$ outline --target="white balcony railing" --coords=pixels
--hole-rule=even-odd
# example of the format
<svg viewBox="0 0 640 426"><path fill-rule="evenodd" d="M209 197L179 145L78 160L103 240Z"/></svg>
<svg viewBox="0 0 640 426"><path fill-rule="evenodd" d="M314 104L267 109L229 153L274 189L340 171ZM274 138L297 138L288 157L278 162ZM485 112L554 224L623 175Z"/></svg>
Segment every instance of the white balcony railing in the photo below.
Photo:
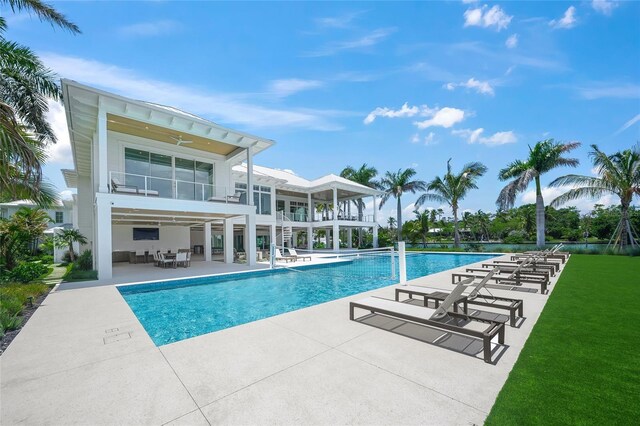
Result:
<svg viewBox="0 0 640 426"><path fill-rule="evenodd" d="M373 215L362 215L360 218L357 214L355 215L350 215L339 212L337 216L337 220L342 221L351 221L370 222L374 222ZM330 221L334 220L334 215L332 211L319 212L321 213L316 212L314 217L314 221Z"/></svg>
<svg viewBox="0 0 640 426"><path fill-rule="evenodd" d="M127 173L114 171L109 171L109 186L110 192L135 196L154 197L187 200L221 202L225 203L246 204L246 194L242 192L237 192L231 188L202 183L173 179Z"/></svg>

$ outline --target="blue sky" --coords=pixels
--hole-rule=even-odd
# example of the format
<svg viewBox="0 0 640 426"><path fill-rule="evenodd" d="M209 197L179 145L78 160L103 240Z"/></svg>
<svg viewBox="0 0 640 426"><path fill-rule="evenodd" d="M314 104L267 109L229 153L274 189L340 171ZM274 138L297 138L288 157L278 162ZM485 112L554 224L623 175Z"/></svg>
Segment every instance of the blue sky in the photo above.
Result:
<svg viewBox="0 0 640 426"><path fill-rule="evenodd" d="M640 4L636 2L588 1L542 2L449 2L346 3L91 2L53 2L55 6L81 27L83 34L74 36L24 15L9 15L7 37L32 47L58 75L131 97L175 106L228 126L276 140L278 144L255 159L257 164L286 169L311 178L367 162L381 172L414 166L420 179L427 180L444 173L448 157L456 170L469 161L483 161L490 170L462 204L463 209L492 211L501 186L496 173L509 161L527 156L527 145L548 137L583 142L583 147L574 154L582 161L577 173L592 174L587 154L589 145L596 142L606 153L630 147L640 139ZM65 187L58 169L71 166L62 108L53 104L50 116L62 140L52 151L46 174L62 191ZM570 170L558 170L543 177L544 184ZM518 203L534 201L531 192L518 199ZM408 213L414 196L402 199ZM547 203L558 192L547 191ZM592 203L580 202L578 207L585 209Z"/></svg>

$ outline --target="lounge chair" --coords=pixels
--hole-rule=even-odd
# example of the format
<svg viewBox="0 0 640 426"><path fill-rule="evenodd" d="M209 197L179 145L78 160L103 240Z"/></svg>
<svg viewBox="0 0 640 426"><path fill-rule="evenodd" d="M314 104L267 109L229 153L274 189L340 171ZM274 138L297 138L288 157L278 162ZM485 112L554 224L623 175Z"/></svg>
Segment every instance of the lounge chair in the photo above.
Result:
<svg viewBox="0 0 640 426"><path fill-rule="evenodd" d="M275 260L278 261L283 261L287 262L287 263L291 261L295 262L297 260L296 257L292 256L283 256L280 251L281 250L276 248L275 251Z"/></svg>
<svg viewBox="0 0 640 426"><path fill-rule="evenodd" d="M493 275L499 271L498 268L495 268L481 280L475 284L469 285L466 290L462 293L463 312L470 316L474 316L468 312L468 305L473 305L486 307L490 307L501 310L507 310L509 313L511 326L516 327L516 316L523 317L523 300L496 296L487 291L488 295L480 292L486 285ZM416 295L423 297L424 306L428 306L428 300L433 298L437 309L440 302L445 300L450 293L435 289L419 286L398 286L395 291L395 297L396 301L400 300L400 294L406 294L411 298ZM457 304L454 304L454 311Z"/></svg>
<svg viewBox="0 0 640 426"><path fill-rule="evenodd" d="M117 178L112 178L111 181L111 192L114 193L138 194L138 190L137 186L121 184Z"/></svg>
<svg viewBox="0 0 640 426"><path fill-rule="evenodd" d="M356 322L355 313L356 308L387 316L417 323L445 331L477 338L483 341L484 362L491 363L491 340L497 335L500 344L504 344L505 326L503 322L487 320L475 317L471 317L462 313L448 312L448 308L452 306L465 290L466 285L473 280L465 280L456 287L437 309L429 308L377 297L369 297L350 303L350 319ZM484 330L478 330L468 329L455 324L455 320L469 320L489 324Z"/></svg>
<svg viewBox="0 0 640 426"><path fill-rule="evenodd" d="M540 285L540 293L543 294L547 293L547 288L550 283L546 277L526 275L526 268L530 266L533 261L532 258L522 262L515 269L511 269L509 275L496 274L492 274L488 277L500 287L507 289L513 289L513 286L521 286L524 284L529 284ZM482 279L487 277L488 273L483 275L470 273L452 273L452 284L456 284L463 280L471 278L476 279ZM496 266L500 269L500 264Z"/></svg>
<svg viewBox="0 0 640 426"><path fill-rule="evenodd" d="M295 249L293 248L288 248L288 250L291 256L295 257L297 259L302 259L304 262L306 258L307 259L310 261L312 260L312 257L308 255L299 255Z"/></svg>

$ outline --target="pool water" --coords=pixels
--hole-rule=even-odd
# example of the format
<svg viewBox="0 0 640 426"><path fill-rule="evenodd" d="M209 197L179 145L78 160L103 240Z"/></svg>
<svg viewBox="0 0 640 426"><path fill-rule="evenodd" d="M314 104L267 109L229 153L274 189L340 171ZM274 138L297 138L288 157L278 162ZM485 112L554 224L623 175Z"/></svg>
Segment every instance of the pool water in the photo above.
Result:
<svg viewBox="0 0 640 426"><path fill-rule="evenodd" d="M156 345L163 345L314 305L397 283L398 260L395 256L393 268L390 254L359 257L338 263L287 268L133 285L119 286L118 289ZM412 279L488 259L495 255L477 254L430 254L407 254L407 278Z"/></svg>

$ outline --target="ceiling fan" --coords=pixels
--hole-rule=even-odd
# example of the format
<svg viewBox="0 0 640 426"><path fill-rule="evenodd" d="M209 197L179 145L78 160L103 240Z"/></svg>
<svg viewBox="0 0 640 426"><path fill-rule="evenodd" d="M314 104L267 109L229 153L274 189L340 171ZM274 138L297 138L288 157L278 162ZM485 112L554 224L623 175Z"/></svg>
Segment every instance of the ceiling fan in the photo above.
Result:
<svg viewBox="0 0 640 426"><path fill-rule="evenodd" d="M184 140L182 139L182 135L178 135L178 137L170 136L169 137L174 140L176 141L176 145L179 146L182 144L186 144L193 143L193 141L191 140Z"/></svg>

